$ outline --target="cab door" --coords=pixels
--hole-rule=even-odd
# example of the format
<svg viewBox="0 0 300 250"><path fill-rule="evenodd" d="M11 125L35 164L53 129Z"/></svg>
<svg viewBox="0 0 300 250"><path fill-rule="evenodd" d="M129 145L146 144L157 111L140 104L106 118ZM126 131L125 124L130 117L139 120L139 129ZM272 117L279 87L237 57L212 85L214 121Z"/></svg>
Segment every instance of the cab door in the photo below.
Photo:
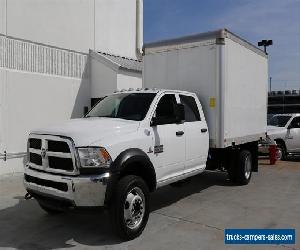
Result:
<svg viewBox="0 0 300 250"><path fill-rule="evenodd" d="M152 120L159 121L159 124L152 125L151 128L153 136L153 154L151 158L157 168L157 179L159 183L165 183L183 174L185 161L185 131L184 124L179 123L176 119L176 113L177 99L175 94L164 94L160 99L155 110Z"/></svg>
<svg viewBox="0 0 300 250"><path fill-rule="evenodd" d="M288 152L292 152L290 153L296 152L300 152L300 117L295 117L290 124L288 129L287 136L286 144Z"/></svg>
<svg viewBox="0 0 300 250"><path fill-rule="evenodd" d="M194 95L190 94L190 95L187 94L183 95L179 94L180 102L184 105L185 113L185 121L184 125L185 129L186 151L185 173L204 170L206 166L207 159L209 147L209 133L207 125L200 103L198 104L197 100Z"/></svg>

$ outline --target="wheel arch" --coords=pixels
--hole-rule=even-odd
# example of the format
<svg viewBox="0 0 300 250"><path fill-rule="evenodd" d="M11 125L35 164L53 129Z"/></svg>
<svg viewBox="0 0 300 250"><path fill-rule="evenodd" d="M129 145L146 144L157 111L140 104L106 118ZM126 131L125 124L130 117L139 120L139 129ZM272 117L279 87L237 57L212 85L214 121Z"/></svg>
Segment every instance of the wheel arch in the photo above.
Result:
<svg viewBox="0 0 300 250"><path fill-rule="evenodd" d="M149 188L150 193L156 191L156 173L153 165L147 154L140 149L132 148L133 149L128 149L122 152L116 159L112 164L111 169L111 179L108 184L106 194L105 205L109 204L115 187L119 180L123 177L127 175L135 175L141 177L146 183Z"/></svg>

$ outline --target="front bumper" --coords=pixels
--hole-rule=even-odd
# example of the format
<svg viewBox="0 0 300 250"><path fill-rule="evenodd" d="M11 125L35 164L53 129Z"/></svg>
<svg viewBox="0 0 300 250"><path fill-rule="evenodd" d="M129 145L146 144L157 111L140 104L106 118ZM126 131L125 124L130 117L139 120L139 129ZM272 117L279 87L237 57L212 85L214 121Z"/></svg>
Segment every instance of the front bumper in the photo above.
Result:
<svg viewBox="0 0 300 250"><path fill-rule="evenodd" d="M64 176L51 174L34 170L27 167L25 168L24 183L25 187L27 191L31 194L36 194L45 198L49 197L53 200L54 199L67 201L74 206L79 207L99 207L104 206L107 186L110 176L109 172L101 175L79 176Z"/></svg>

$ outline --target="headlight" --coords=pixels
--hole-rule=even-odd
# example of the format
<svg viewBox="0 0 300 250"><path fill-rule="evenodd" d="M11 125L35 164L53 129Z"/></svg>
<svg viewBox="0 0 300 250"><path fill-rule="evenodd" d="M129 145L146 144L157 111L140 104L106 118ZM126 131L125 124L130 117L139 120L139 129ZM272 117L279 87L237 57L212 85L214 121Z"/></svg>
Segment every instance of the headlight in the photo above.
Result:
<svg viewBox="0 0 300 250"><path fill-rule="evenodd" d="M112 163L111 158L109 154L104 148L98 147L90 147L86 148L78 148L78 154L80 159L81 167L84 168L106 168L110 167L111 161Z"/></svg>

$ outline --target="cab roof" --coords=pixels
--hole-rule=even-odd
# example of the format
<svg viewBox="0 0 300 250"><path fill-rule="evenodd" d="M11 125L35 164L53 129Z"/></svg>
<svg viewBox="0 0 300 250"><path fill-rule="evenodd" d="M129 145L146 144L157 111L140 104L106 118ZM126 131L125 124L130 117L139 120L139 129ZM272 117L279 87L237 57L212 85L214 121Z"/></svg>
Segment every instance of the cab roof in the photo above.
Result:
<svg viewBox="0 0 300 250"><path fill-rule="evenodd" d="M190 94L194 94L194 93L186 91L178 90L165 89L149 88L140 88L138 89L134 89L122 90L114 92L114 94L123 93L156 93L154 94L169 92L175 93Z"/></svg>

